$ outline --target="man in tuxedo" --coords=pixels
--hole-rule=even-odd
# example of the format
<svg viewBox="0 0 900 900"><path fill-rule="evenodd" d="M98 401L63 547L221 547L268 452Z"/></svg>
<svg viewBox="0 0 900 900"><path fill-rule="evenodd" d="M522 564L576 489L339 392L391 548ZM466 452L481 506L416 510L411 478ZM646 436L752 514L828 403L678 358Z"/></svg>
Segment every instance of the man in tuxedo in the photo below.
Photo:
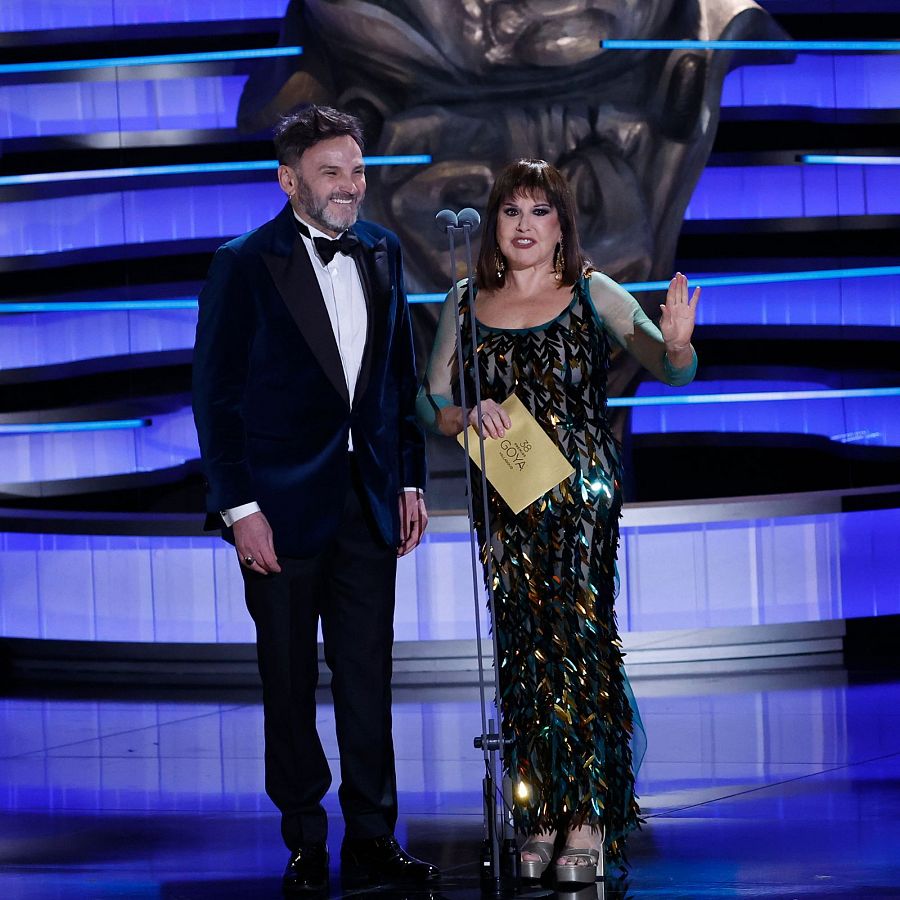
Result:
<svg viewBox="0 0 900 900"><path fill-rule="evenodd" d="M218 527L235 546L244 579L247 606L256 625L258 657L264 697L266 790L282 814L282 834L291 854L283 880L286 892L321 890L327 883L326 815L321 804L332 778L316 729L317 627L321 618L326 660L330 669L341 770L340 802L346 826L340 861L351 874L382 880L431 881L437 869L407 854L393 837L397 809L390 689L396 559L416 547L426 526L424 442L414 414L416 380L410 319L404 291L400 249L395 235L375 224L356 220L366 187L361 126L356 118L326 107L311 106L283 121L275 131L279 183L289 202L272 221L219 247L200 297L193 370L194 411L207 487L208 527Z"/></svg>

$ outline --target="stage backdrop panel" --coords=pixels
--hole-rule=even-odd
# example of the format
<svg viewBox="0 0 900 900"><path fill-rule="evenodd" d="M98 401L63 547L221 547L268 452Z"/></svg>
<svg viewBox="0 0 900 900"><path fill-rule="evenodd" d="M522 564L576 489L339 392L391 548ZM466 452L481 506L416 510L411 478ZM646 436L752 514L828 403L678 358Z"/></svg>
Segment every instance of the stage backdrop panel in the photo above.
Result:
<svg viewBox="0 0 900 900"><path fill-rule="evenodd" d="M900 613L900 557L888 536L900 534L900 509L727 518L728 503L712 505L705 521L678 521L671 513L691 506L648 507L626 510L619 557L620 591L617 604L620 627L625 633L822 621ZM237 643L254 641L253 625L244 607L240 575L232 549L215 537L169 537L0 533L0 635L10 637L98 641ZM420 549L399 561L396 638L402 642L474 638L474 606L470 549L462 517L435 517Z"/></svg>

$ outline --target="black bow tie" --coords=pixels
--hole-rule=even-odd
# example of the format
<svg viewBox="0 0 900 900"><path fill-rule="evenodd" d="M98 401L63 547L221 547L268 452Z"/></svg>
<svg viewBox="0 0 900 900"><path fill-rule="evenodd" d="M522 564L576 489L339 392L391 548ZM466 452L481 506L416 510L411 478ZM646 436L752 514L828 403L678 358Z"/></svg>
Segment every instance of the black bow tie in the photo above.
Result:
<svg viewBox="0 0 900 900"><path fill-rule="evenodd" d="M359 239L354 235L348 232L344 232L338 239L333 240L323 237L317 237L313 238L313 242L320 257L325 265L329 264L338 252L349 256L359 244Z"/></svg>
<svg viewBox="0 0 900 900"><path fill-rule="evenodd" d="M324 264L328 265L338 252L348 255L359 245L359 237L347 231L334 240L324 237L318 237L312 238L315 247ZM298 231L309 238L310 234L306 225L296 219Z"/></svg>

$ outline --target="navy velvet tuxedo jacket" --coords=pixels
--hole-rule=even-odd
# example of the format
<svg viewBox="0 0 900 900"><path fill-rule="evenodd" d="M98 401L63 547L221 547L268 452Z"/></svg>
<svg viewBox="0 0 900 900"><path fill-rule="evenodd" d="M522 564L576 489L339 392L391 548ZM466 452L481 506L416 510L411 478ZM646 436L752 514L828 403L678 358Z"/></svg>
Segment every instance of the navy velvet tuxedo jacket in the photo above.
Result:
<svg viewBox="0 0 900 900"><path fill-rule="evenodd" d="M232 539L218 512L256 500L273 528L275 552L282 557L305 558L322 550L338 528L350 482L347 448L349 432L371 512L384 541L393 546L399 545L398 493L405 487L425 487L424 439L415 417L416 378L410 317L404 291L400 248L395 235L375 224L361 221L351 228L361 242L354 254L368 306L368 335L352 408L335 338L317 280L289 204L272 221L223 245L216 253L200 298L193 368L193 404L207 491L207 529L221 528L226 539Z"/></svg>

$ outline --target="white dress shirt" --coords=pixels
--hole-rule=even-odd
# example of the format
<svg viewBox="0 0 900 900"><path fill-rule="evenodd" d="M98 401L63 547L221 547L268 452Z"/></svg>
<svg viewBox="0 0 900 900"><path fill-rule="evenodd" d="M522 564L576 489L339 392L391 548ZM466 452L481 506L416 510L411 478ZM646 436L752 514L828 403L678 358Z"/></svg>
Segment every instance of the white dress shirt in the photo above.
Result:
<svg viewBox="0 0 900 900"><path fill-rule="evenodd" d="M295 211L295 217L308 228L310 236L300 235L309 256L320 287L338 348L350 400L352 405L366 343L368 320L368 313L364 291L355 260L350 256L337 252L329 264L325 265L315 249L313 238L320 237L332 240L330 236L300 218ZM352 451L352 435L348 447Z"/></svg>
<svg viewBox="0 0 900 900"><path fill-rule="evenodd" d="M349 396L352 406L366 343L368 324L368 311L362 282L354 258L338 252L327 266L319 256L312 239L316 237L333 238L301 218L294 210L294 217L308 228L310 237L300 233L300 237L308 254L320 288L332 327L340 357ZM224 523L229 527L242 518L260 510L258 503L254 501L221 512ZM348 452L353 449L351 432L348 441Z"/></svg>

